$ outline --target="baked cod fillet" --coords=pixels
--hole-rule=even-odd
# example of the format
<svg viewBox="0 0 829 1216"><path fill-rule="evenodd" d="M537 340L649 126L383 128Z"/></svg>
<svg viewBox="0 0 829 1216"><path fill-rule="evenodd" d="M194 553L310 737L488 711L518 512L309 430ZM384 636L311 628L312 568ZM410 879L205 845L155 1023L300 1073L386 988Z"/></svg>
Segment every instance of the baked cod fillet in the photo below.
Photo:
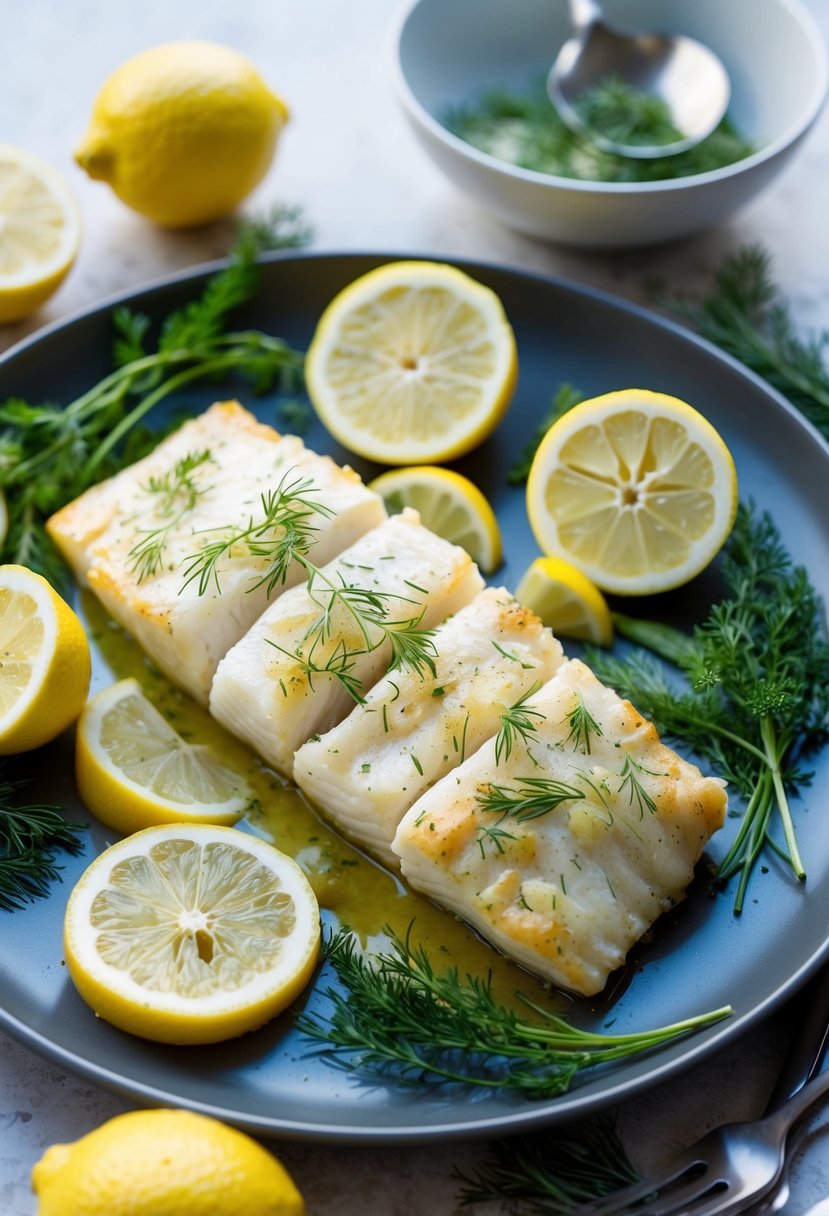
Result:
<svg viewBox="0 0 829 1216"><path fill-rule="evenodd" d="M434 632L435 674L424 679L411 671L395 671L380 679L342 723L298 749L294 762L294 781L337 827L395 869L399 861L391 850L391 841L406 810L424 792L501 728L501 715L525 695L548 681L563 660L562 647L533 612L523 607L503 588L487 588Z"/></svg>
<svg viewBox="0 0 829 1216"><path fill-rule="evenodd" d="M419 619L420 629L430 629L468 602L484 586L473 560L460 548L442 540L421 525L417 512L408 509L368 533L314 576L312 585L295 586L273 603L219 664L210 694L210 712L283 774L292 776L295 751L313 735L329 730L344 717L356 700L331 669L344 671L362 696L389 667L393 651L381 625L369 624L367 638L338 590L355 588L380 597L387 625ZM317 565L316 550L309 555Z"/></svg>
<svg viewBox="0 0 829 1216"><path fill-rule="evenodd" d="M265 517L262 497L294 482L307 482L306 500L327 509L313 514L317 560L326 562L387 516L380 497L367 489L356 473L306 449L300 438L280 435L233 401L216 404L165 439L149 456L94 487L55 514L48 522L48 532L80 581L86 581L107 609L134 637L169 678L204 704L219 660L237 641L268 605L268 588L256 585L267 565L266 557L253 555L241 541L217 563L215 578L200 590L198 578L185 585L189 564L201 547ZM287 571L286 587L304 577L296 563ZM279 585L271 590L271 598L282 591Z"/></svg>
<svg viewBox="0 0 829 1216"><path fill-rule="evenodd" d="M637 940L661 914L682 899L708 839L723 823L727 801L723 780L707 777L660 742L656 730L628 703L600 683L583 663L570 659L529 702L541 716L529 746L516 746L497 763L493 739L426 793L407 811L392 842L406 880L479 930L486 939L533 972L559 986L586 996L597 994Z"/></svg>

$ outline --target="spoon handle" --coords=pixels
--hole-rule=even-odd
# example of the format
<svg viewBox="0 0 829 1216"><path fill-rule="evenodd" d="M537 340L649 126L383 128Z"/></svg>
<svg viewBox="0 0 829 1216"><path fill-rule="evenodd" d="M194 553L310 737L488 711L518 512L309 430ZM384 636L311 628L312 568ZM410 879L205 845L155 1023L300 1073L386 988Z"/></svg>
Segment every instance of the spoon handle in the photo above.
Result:
<svg viewBox="0 0 829 1216"><path fill-rule="evenodd" d="M825 965L788 1006L787 1020L792 1042L768 1102L767 1113L773 1112L807 1084L819 1072L829 1041L829 965Z"/></svg>
<svg viewBox="0 0 829 1216"><path fill-rule="evenodd" d="M603 11L596 0L566 0L574 33L579 34L585 33L593 26L603 21L604 17Z"/></svg>

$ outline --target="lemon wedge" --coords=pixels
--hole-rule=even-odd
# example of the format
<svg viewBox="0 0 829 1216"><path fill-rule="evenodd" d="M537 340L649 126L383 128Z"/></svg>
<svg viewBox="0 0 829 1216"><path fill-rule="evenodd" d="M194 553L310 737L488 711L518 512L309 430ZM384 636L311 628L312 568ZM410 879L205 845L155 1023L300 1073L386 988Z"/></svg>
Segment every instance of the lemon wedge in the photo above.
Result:
<svg viewBox="0 0 829 1216"><path fill-rule="evenodd" d="M321 316L306 358L306 381L312 402L329 432L352 452L387 465L444 462L459 456L483 441L499 422L511 400L518 372L515 339L499 298L491 290L451 265L428 262L396 262L381 267L355 280L335 297Z"/></svg>
<svg viewBox="0 0 829 1216"><path fill-rule="evenodd" d="M569 560L602 590L626 596L662 592L686 583L708 565L726 540L733 524L738 502L737 476L732 456L717 430L696 410L678 398L645 390L624 390L580 403L556 421L547 433L533 460L527 484L527 507L531 526L543 552Z"/></svg>
<svg viewBox="0 0 829 1216"><path fill-rule="evenodd" d="M67 185L59 173L35 156L10 145L0 144L0 324L26 318L49 298L62 282L75 260L80 242L81 226L79 209Z"/></svg>
<svg viewBox="0 0 829 1216"><path fill-rule="evenodd" d="M434 466L414 466L390 471L373 480L369 487L381 496L390 511L397 512L408 506L418 510L423 525L440 537L465 549L485 574L493 573L503 561L501 532L494 511L482 492L467 478L453 471Z"/></svg>
<svg viewBox="0 0 829 1216"><path fill-rule="evenodd" d="M150 827L109 847L92 862L71 892L65 916L64 949L69 973L80 994L100 1017L128 1032L151 1040L182 1045L218 1042L258 1028L290 1004L310 980L319 952L319 909L311 887L298 865L265 841L232 828L197 824Z"/></svg>
<svg viewBox="0 0 829 1216"><path fill-rule="evenodd" d="M78 617L44 578L21 566L0 565L0 756L34 749L52 740L75 720L83 708L89 688L91 664L88 641Z"/></svg>
<svg viewBox="0 0 829 1216"><path fill-rule="evenodd" d="M613 625L609 608L600 591L578 569L562 559L542 557L535 560L521 578L515 592L516 600L533 611L557 635L609 647L613 640Z"/></svg>
<svg viewBox="0 0 829 1216"><path fill-rule="evenodd" d="M250 798L242 777L221 763L207 747L186 742L144 695L136 679L125 679L95 695L87 704L78 724L76 739L76 777L79 794L87 807L101 822L123 834L154 825L180 822L222 824L232 824L244 813Z"/></svg>

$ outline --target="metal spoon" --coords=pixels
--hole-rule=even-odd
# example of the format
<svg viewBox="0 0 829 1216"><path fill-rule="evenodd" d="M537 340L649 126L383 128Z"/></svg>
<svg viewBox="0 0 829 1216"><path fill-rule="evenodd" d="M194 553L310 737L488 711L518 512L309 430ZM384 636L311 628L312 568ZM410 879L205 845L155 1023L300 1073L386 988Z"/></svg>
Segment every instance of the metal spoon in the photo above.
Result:
<svg viewBox="0 0 829 1216"><path fill-rule="evenodd" d="M586 136L601 149L629 157L650 158L672 155L696 145L713 131L725 113L730 97L730 79L721 61L712 51L691 37L648 34L627 35L607 26L597 0L567 0L574 35L563 45L549 73L547 85L550 98L568 127ZM612 73L634 88L658 96L667 104L673 124L683 137L671 143L656 145L620 144L585 125L577 109L580 97Z"/></svg>

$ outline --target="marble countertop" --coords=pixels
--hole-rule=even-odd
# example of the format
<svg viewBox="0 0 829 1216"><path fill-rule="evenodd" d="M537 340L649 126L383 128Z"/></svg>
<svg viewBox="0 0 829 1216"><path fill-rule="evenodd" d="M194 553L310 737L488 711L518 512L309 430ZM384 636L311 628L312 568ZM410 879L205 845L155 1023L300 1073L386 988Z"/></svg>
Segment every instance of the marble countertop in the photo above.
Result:
<svg viewBox="0 0 829 1216"><path fill-rule="evenodd" d="M146 0L139 11L119 2L101 5L89 0L29 0L6 8L0 96L4 140L38 153L67 175L83 207L85 235L78 263L64 286L34 320L0 329L0 351L42 326L115 292L226 253L233 232L229 222L178 235L157 230L125 209L105 186L88 181L70 160L100 83L115 66L136 51L179 37L202 37L234 45L251 56L276 89L287 98L294 112L274 168L245 208L254 211L277 201L302 205L314 226L317 250L392 251L484 260L559 274L646 304L648 282L658 278L684 291L699 287L726 253L755 240L768 248L797 323L803 330L829 328L829 232L824 185L829 178L829 110L823 116L791 168L754 204L715 230L692 240L643 252L588 255L541 244L502 227L453 190L417 147L393 99L385 60L394 0L353 0L337 5L321 0L251 0L233 7L222 0ZM483 1155L481 1142L425 1146L348 1148L287 1143L274 1146L304 1194L312 1216L350 1216L357 1208L373 1216L449 1216L460 1211L453 1171L470 1171ZM29 1185L30 1168L50 1143L75 1139L128 1106L119 1098L61 1071L0 1032L0 1214L30 1216L37 1210ZM622 1132L632 1154L643 1163L669 1154L715 1123L760 1114L782 1054L780 1023L772 1020L669 1086L658 1087L621 1110ZM829 1142L818 1130L805 1156L796 1165L789 1216L829 1191ZM828 37L829 10L824 0L806 2Z"/></svg>

